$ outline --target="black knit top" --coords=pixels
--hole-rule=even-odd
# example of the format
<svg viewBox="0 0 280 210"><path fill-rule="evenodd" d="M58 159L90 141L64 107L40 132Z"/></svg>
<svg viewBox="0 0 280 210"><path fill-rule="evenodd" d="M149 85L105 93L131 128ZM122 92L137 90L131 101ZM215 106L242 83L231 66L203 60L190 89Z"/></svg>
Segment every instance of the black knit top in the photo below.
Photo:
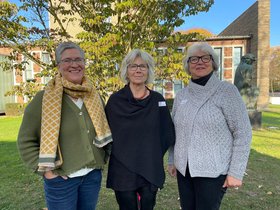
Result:
<svg viewBox="0 0 280 210"><path fill-rule="evenodd" d="M208 81L212 75L213 74L213 70L212 72L205 76L197 79L191 79L192 81L193 82L199 85L205 86Z"/></svg>
<svg viewBox="0 0 280 210"><path fill-rule="evenodd" d="M134 190L145 185L149 185L158 188L162 188L165 180L165 175L163 161L163 157L168 148L175 143L175 134L172 120L166 103L162 95L154 91L150 90L150 95L141 101L134 99L131 91L128 85L127 85L119 91L113 94L109 99L105 109L109 124L112 132L113 140L112 152L109 163L107 181L107 187L120 191Z"/></svg>

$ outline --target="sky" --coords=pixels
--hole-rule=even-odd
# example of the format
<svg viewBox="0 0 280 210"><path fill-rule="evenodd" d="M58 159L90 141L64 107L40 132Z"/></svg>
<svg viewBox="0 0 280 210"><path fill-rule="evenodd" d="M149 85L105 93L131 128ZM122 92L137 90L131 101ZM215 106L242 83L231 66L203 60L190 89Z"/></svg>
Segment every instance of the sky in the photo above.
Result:
<svg viewBox="0 0 280 210"><path fill-rule="evenodd" d="M201 28L206 29L214 34L218 34L237 18L252 5L257 1L255 0L214 0L214 4L213 4L208 12L200 12L194 16L190 16L186 17L185 22L182 26L175 30L187 30L193 28ZM270 10L271 14L270 17L270 43L271 47L280 46L280 0L270 0ZM20 1L18 0L10 0L10 2L17 3Z"/></svg>
<svg viewBox="0 0 280 210"><path fill-rule="evenodd" d="M189 16L185 18L185 23L180 27L175 30L187 30L193 28L201 28L206 29L216 35L223 31L225 28L237 18L252 5L257 1L255 0L214 0L214 4L213 4L208 12L201 12L193 16ZM270 0L270 43L271 47L280 46L280 0Z"/></svg>

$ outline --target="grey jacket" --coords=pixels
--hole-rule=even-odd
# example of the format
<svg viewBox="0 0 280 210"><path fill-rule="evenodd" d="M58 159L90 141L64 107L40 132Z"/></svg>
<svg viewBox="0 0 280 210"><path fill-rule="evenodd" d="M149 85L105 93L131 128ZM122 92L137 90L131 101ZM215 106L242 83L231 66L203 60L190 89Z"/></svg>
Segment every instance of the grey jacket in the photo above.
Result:
<svg viewBox="0 0 280 210"><path fill-rule="evenodd" d="M222 174L227 174L242 180L248 160L252 135L252 131L247 111L244 103L236 87L228 82L222 82L213 74L205 86L198 85L190 81L189 85L178 93L174 101L172 113L176 135L176 142L174 148L169 151L169 164L174 163L177 169L181 174L185 175L187 164L192 177L217 177Z"/></svg>

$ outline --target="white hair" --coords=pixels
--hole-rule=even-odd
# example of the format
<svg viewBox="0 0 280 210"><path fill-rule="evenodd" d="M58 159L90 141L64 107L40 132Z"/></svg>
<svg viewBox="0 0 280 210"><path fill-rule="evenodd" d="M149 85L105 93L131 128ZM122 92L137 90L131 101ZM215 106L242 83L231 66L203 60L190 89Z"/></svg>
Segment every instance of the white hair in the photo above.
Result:
<svg viewBox="0 0 280 210"><path fill-rule="evenodd" d="M154 72L155 64L154 60L150 54L142 50L138 49L134 49L128 53L123 60L121 65L120 74L120 78L126 85L129 81L127 77L127 68L130 63L131 65L138 56L140 58L147 63L148 67L148 77L146 81L145 80L145 84L149 84L153 82L154 78Z"/></svg>
<svg viewBox="0 0 280 210"><path fill-rule="evenodd" d="M72 42L62 42L62 43L58 45L55 51L55 58L56 64L59 64L61 60L61 56L64 51L68 49L75 49L79 50L80 54L84 60L85 56L85 54L83 50L76 44Z"/></svg>
<svg viewBox="0 0 280 210"><path fill-rule="evenodd" d="M190 74L189 69L189 63L188 61L190 57L195 55L198 51L202 51L206 53L207 53L212 56L213 62L212 61L213 67L213 71L217 71L219 68L219 60L218 56L215 52L213 48L206 42L199 42L193 44L187 49L187 53L183 60L183 66L185 70L188 74Z"/></svg>

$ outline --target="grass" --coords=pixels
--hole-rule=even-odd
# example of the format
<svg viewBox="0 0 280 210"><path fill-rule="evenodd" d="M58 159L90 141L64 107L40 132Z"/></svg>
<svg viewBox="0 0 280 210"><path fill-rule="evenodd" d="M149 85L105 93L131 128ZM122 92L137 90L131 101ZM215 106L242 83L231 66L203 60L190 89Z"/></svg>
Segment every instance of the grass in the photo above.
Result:
<svg viewBox="0 0 280 210"><path fill-rule="evenodd" d="M0 131L1 129L0 138L0 172L1 176L0 195L0 210L32 209L37 210L42 206L44 206L43 190L41 182L40 177L33 174L23 165L17 151L16 141L15 141L20 124L21 120L21 117L0 117Z"/></svg>
<svg viewBox="0 0 280 210"><path fill-rule="evenodd" d="M274 210L279 209L280 203L280 110L280 106L274 105L262 113L262 129L253 131L253 136L252 147L243 186L237 190L235 189L229 189L224 197L221 208L223 210L256 210ZM16 139L17 134L21 121L22 117L0 117L0 177L1 182L0 187L0 210L38 210L45 207L44 195L41 177L30 172L22 163L17 152ZM167 175L166 180L165 187L158 193L157 200L156 210L179 210L178 194L176 180ZM102 186L97 210L118 210L113 191L105 188L106 174L106 170L104 170Z"/></svg>
<svg viewBox="0 0 280 210"><path fill-rule="evenodd" d="M270 105L268 110L262 113L262 129L253 131L253 137L250 156L247 169L247 174L244 179L244 185L239 190L229 189L222 203L222 209L226 210L231 209L246 210L251 209L266 210L274 210L279 209L280 203L280 152L280 105Z"/></svg>

